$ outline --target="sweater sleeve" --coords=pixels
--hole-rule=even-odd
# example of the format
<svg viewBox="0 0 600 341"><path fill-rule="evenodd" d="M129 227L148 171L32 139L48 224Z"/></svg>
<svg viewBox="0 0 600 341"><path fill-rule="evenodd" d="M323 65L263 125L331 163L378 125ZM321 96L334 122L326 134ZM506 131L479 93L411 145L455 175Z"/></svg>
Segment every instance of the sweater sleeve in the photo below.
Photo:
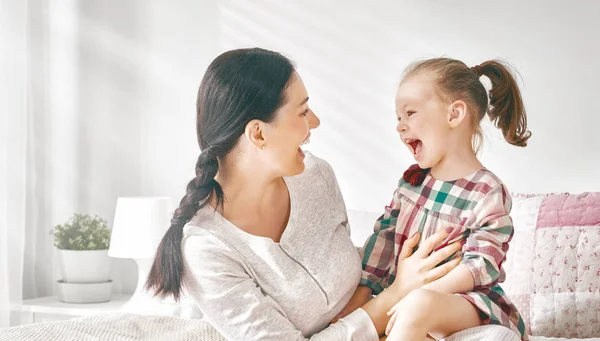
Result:
<svg viewBox="0 0 600 341"><path fill-rule="evenodd" d="M475 207L474 211L477 221L477 226L467 238L463 248L463 263L473 274L475 289L490 287L503 280L502 264L505 259L514 230L510 213L512 202L504 186L499 185L491 190Z"/></svg>
<svg viewBox="0 0 600 341"><path fill-rule="evenodd" d="M374 295L378 294L386 288L389 284L384 278L389 271L394 261L395 235L395 229L400 209L400 202L397 189L389 205L385 207L384 214L377 219L374 226L374 232L366 241L364 246L361 251L363 272L360 284L371 288Z"/></svg>
<svg viewBox="0 0 600 341"><path fill-rule="evenodd" d="M286 316L280 305L271 297L265 294L249 274L251 271L245 265L239 254L218 238L208 233L190 237L184 240L184 254L186 269L185 277L186 289L193 298L208 321L228 340L311 340L318 341L331 340L378 340L377 332L368 314L364 310L359 309L337 322L310 336L303 335Z"/></svg>

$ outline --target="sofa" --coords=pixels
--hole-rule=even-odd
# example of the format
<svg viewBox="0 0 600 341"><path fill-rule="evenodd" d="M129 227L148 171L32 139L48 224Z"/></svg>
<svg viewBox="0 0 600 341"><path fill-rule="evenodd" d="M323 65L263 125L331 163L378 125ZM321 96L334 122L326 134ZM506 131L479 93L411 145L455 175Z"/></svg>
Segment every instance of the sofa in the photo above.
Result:
<svg viewBox="0 0 600 341"><path fill-rule="evenodd" d="M530 334L549 337L580 338L600 337L600 193L588 193L572 195L564 194L532 195L514 195L512 215L516 232L511 243L505 267L507 278L503 287L523 315Z"/></svg>
<svg viewBox="0 0 600 341"><path fill-rule="evenodd" d="M592 338L600 339L600 193L567 194L513 194L512 215L515 233L511 241L506 261L503 265L507 276L502 286L522 314L526 323L528 332L534 339L557 338L579 339ZM352 239L356 245L361 245L372 231L361 227L371 225L380 213L349 210L349 219L353 232Z"/></svg>

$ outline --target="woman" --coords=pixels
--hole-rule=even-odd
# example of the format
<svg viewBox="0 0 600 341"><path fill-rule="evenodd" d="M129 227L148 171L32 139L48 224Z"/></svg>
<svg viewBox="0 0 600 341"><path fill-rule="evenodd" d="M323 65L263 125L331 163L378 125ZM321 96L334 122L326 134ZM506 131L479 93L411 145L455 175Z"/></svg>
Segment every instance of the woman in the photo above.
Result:
<svg viewBox="0 0 600 341"><path fill-rule="evenodd" d="M333 171L325 161L302 151L301 146L308 142L311 130L320 126L319 118L309 109L307 92L301 79L288 59L277 53L261 49L242 49L227 52L216 58L208 68L200 86L197 103L197 135L201 152L196 165L196 177L187 185L187 193L182 200L160 245L146 285L159 296L173 295L177 300L184 288L193 298L206 318L228 340L378 340L390 318L385 313L409 292L444 275L457 265L457 260L440 267L434 266L459 250L461 245L452 245L428 256L436 245L447 236L444 232L433 236L410 257L411 250L400 256L396 283L375 298L336 322L330 323L346 304L357 286L361 275L361 260L350 238L345 205ZM416 246L419 236L415 235L408 242Z"/></svg>

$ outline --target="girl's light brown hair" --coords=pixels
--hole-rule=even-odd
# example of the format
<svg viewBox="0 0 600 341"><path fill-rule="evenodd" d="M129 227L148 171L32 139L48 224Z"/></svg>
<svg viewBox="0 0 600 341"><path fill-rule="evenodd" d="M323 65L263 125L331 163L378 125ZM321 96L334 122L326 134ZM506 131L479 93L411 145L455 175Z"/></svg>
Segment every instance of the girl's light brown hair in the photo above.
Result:
<svg viewBox="0 0 600 341"><path fill-rule="evenodd" d="M483 137L480 122L487 113L491 121L501 130L506 141L513 145L523 147L527 146L527 141L531 136L531 132L527 130L527 120L526 113L519 88L509 65L496 60L490 60L471 68L462 62L454 59L446 58L435 58L414 63L405 70L404 79L426 71L434 75L438 88L438 93L442 100L451 103L457 100L463 100L474 115L472 120L474 127L473 148L476 153L480 150ZM488 106L488 94L479 77L483 75L490 79L492 86L489 95L490 102Z"/></svg>

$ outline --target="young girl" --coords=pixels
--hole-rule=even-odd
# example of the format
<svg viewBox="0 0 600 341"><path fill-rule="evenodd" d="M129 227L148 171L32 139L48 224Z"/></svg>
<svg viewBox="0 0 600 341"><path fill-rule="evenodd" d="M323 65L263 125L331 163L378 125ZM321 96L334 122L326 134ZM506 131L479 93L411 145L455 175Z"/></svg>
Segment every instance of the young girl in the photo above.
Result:
<svg viewBox="0 0 600 341"><path fill-rule="evenodd" d="M416 63L407 69L396 95L397 132L418 163L406 171L395 192L391 203L376 223L373 235L367 240L363 249L363 274L360 285L349 304L350 308L380 293L394 281L398 257L408 237L417 232L425 237L441 229L452 232L441 246L458 241L463 244L461 264L447 275L413 292L396 304L389 314L393 314L387 329L388 340L423 340L430 337L439 339L464 329L485 324L497 324L509 327L525 341L525 325L519 313L498 284L504 280L503 264L513 232L512 220L509 215L511 207L509 192L499 178L483 166L476 156L482 137L480 123L486 114L502 132L507 142L524 148L531 134L527 129L526 115L519 90L514 78L504 65L497 61L488 61L471 68L460 61L446 58L437 58ZM489 77L492 85L489 96L481 81L480 76Z"/></svg>

